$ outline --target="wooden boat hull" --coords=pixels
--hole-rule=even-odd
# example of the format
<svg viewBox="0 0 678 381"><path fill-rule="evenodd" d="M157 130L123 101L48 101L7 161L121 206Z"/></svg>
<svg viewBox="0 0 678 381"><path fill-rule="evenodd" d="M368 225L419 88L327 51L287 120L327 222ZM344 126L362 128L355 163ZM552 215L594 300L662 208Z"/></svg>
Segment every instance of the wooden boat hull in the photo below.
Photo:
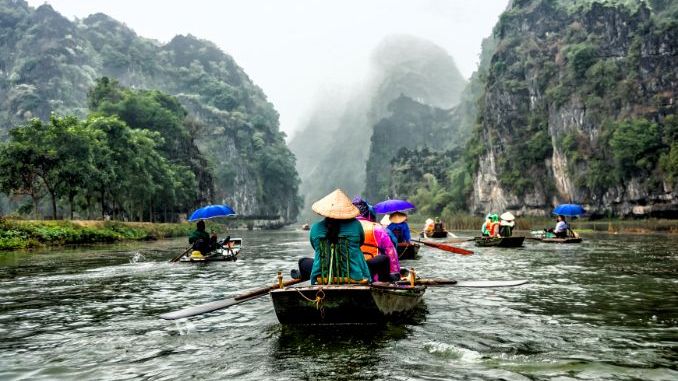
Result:
<svg viewBox="0 0 678 381"><path fill-rule="evenodd" d="M570 238L541 238L540 241L546 243L556 243L565 244L580 243L582 242L582 238L569 237Z"/></svg>
<svg viewBox="0 0 678 381"><path fill-rule="evenodd" d="M371 285L319 285L302 287L291 287L271 291L271 297L278 320L283 324L295 325L350 324L376 324L391 320L409 316L420 302L426 290L426 286L403 286L385 285L381 286Z"/></svg>
<svg viewBox="0 0 678 381"><path fill-rule="evenodd" d="M398 256L400 260L413 260L417 257L420 246L419 244L408 244L410 245L397 246Z"/></svg>
<svg viewBox="0 0 678 381"><path fill-rule="evenodd" d="M427 238L445 238L448 236L448 232L446 231L434 231L429 235L430 234L426 234Z"/></svg>
<svg viewBox="0 0 678 381"><path fill-rule="evenodd" d="M525 238L524 236L517 236L515 237L475 237L474 240L476 246L483 247L519 247L523 246Z"/></svg>
<svg viewBox="0 0 678 381"><path fill-rule="evenodd" d="M213 252L201 258L196 258L192 257L190 252L181 257L177 262L184 263L202 263L213 262L236 261L239 253L242 247L242 238L231 239L231 247L225 247L218 248Z"/></svg>

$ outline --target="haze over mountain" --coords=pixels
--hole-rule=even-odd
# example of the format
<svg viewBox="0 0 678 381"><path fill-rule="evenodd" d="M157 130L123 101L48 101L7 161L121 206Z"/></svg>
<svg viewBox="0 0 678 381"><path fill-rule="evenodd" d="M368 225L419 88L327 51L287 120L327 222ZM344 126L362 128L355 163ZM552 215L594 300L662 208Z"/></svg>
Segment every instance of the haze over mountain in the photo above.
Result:
<svg viewBox="0 0 678 381"><path fill-rule="evenodd" d="M443 49L429 41L406 35L397 35L386 38L375 48L370 61L370 73L360 86L347 95L346 99L328 98L319 103L306 126L290 140L290 147L298 159L300 175L302 179L301 192L305 199L306 213L313 200L337 187L341 187L351 194L358 194L364 192L366 165L370 150L370 142L374 124L389 113L388 105L402 94L425 104L449 109L458 102L465 83L452 58ZM385 161L390 159L380 158Z"/></svg>
<svg viewBox="0 0 678 381"><path fill-rule="evenodd" d="M507 0L464 1L460 0L352 0L330 1L302 0L283 1L277 0L240 0L224 1L202 0L185 1L87 0L28 0L35 7L47 2L67 18L83 19L91 14L103 13L123 22L141 35L167 44L176 34L192 35L212 42L235 59L255 83L263 89L280 114L281 130L291 137L295 131L303 126L313 106L318 88L330 85L334 87L358 84L366 74L372 49L386 36L394 34L412 34L431 41L442 47L454 57L463 76L468 79L476 68L482 39L489 34L499 15L506 6Z"/></svg>

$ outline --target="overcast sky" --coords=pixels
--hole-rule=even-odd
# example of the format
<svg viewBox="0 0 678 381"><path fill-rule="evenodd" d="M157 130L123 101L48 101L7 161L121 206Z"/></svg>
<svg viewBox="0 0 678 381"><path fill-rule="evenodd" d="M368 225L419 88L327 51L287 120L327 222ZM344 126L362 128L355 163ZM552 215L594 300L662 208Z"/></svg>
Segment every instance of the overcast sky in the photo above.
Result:
<svg viewBox="0 0 678 381"><path fill-rule="evenodd" d="M103 12L126 24L142 36L167 42L176 34L190 34L212 41L233 57L237 62L264 91L281 115L281 128L290 135L304 118L318 88L357 82L364 75L370 52L384 36L392 34L409 34L428 39L446 49L455 60L462 73L467 79L476 68L482 39L489 35L501 12L509 0L241 0L213 1L205 0L175 1L125 0L28 0L29 4L36 7L46 2L68 18L83 18L92 13Z"/></svg>

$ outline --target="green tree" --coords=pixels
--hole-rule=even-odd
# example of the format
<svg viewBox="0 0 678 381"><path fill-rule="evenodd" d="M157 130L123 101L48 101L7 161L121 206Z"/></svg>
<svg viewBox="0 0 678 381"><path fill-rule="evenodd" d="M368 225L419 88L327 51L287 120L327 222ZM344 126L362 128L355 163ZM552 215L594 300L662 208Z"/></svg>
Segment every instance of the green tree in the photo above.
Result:
<svg viewBox="0 0 678 381"><path fill-rule="evenodd" d="M658 125L645 119L635 119L619 123L614 128L610 141L610 145L616 168L618 178L623 179L649 173L655 168L661 153L662 146L660 130Z"/></svg>

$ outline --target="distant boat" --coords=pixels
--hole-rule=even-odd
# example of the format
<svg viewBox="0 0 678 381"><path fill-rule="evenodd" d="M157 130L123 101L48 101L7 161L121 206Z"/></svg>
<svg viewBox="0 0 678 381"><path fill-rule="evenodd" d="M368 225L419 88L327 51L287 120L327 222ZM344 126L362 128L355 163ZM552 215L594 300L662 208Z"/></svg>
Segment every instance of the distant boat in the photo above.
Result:
<svg viewBox="0 0 678 381"><path fill-rule="evenodd" d="M565 244L580 243L582 242L582 238L578 237L568 237L566 238L540 238L536 240L538 240L545 243L558 243Z"/></svg>
<svg viewBox="0 0 678 381"><path fill-rule="evenodd" d="M303 225L302 226L302 230L306 231L310 230L310 226L309 224L305 224Z"/></svg>
<svg viewBox="0 0 678 381"><path fill-rule="evenodd" d="M205 255L204 255L197 251L190 251L179 259L178 262L185 263L201 263L221 261L236 261L239 253L242 247L242 238L230 238L229 242L218 246L215 250Z"/></svg>
<svg viewBox="0 0 678 381"><path fill-rule="evenodd" d="M519 236L513 237L475 237L474 239L476 246L483 247L519 247L523 246L525 238L524 236Z"/></svg>

